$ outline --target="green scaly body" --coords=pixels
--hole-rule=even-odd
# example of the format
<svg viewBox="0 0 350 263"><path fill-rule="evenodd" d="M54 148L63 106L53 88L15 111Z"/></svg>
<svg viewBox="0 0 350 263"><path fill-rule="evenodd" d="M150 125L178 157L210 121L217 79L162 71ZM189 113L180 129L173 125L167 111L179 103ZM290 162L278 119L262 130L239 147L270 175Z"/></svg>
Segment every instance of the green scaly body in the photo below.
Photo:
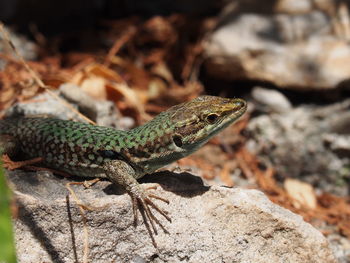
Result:
<svg viewBox="0 0 350 263"><path fill-rule="evenodd" d="M157 169L188 155L209 139L212 135L205 138L188 149L182 149L176 146L173 141L173 135L181 133L181 129L176 128L179 122L183 122L183 133L188 128L195 130L203 127L196 123L198 113L189 111L197 109L199 105L194 109L187 104L187 112L183 112L187 102L174 107L167 111L162 113L152 120L144 125L128 131L122 131L107 127L97 126L77 122L46 118L22 118L0 121L0 135L5 134L12 136L16 142L20 152L24 153L27 158L44 157L43 163L47 166L75 175L83 177L106 177L102 168L105 162L115 159L127 161L137 172L137 178L147 173L153 172ZM182 114L183 119L176 114Z"/></svg>

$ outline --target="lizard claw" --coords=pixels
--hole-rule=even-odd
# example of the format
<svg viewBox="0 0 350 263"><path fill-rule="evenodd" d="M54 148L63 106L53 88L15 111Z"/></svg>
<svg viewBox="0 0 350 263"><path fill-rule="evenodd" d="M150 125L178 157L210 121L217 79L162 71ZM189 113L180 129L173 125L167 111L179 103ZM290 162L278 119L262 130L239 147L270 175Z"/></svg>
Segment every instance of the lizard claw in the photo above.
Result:
<svg viewBox="0 0 350 263"><path fill-rule="evenodd" d="M144 188L135 180L140 176L136 174L134 168L127 163L123 161L119 160L113 160L105 162L102 167L108 179L117 184L123 185L131 197L134 217L134 223L136 227L138 224L138 209L140 212L142 217L145 224L147 230L152 240L153 245L157 248L157 245L154 238L154 234L157 235L157 230L156 225L160 226L166 234L168 232L159 220L155 216L151 210L155 210L168 220L170 223L171 220L167 212L158 207L155 203L151 200L152 198L160 200L164 202L169 203L169 201L154 194L151 194L146 191L150 189ZM151 189L155 189L152 186Z"/></svg>
<svg viewBox="0 0 350 263"><path fill-rule="evenodd" d="M168 200L153 194L145 194L141 197L137 197L131 194L132 202L133 206L134 220L135 227L138 225L138 219L137 210L140 210L141 215L145 223L147 229L152 240L153 246L157 247L153 234L157 235L158 233L156 226L157 225L161 227L165 233L169 233L164 226L155 216L151 209L152 208L158 212L170 222L171 222L171 218L168 216L168 212L158 207L150 198L154 198L162 201L169 204ZM151 232L150 225L152 229Z"/></svg>

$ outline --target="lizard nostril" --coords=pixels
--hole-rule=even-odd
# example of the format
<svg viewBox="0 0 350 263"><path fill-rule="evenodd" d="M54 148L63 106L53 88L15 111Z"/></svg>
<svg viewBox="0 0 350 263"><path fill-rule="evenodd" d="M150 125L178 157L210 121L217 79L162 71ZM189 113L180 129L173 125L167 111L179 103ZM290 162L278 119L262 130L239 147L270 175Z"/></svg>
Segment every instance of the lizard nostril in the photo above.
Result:
<svg viewBox="0 0 350 263"><path fill-rule="evenodd" d="M244 108L246 106L246 102L243 100L239 100L235 102L235 105L239 108Z"/></svg>

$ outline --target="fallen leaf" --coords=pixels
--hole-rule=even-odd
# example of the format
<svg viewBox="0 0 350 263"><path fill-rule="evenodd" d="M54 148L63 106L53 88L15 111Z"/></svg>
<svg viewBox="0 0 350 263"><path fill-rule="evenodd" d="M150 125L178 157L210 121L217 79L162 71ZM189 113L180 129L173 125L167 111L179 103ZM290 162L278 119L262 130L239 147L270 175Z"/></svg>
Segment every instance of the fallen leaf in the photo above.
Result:
<svg viewBox="0 0 350 263"><path fill-rule="evenodd" d="M83 80L80 86L83 91L84 91L92 97L98 99L104 100L107 98L107 94L105 86L106 84L106 82L104 78L92 75L90 77Z"/></svg>
<svg viewBox="0 0 350 263"><path fill-rule="evenodd" d="M224 182L226 186L231 187L235 186L234 185L234 182L231 176L230 175L230 165L227 163L225 163L223 168L222 169L220 173L220 179Z"/></svg>
<svg viewBox="0 0 350 263"><path fill-rule="evenodd" d="M294 179L287 178L284 183L284 187L286 190L289 196L294 199L293 205L297 208L299 209L303 206L313 209L315 209L317 205L317 200L314 189L313 188L310 184Z"/></svg>
<svg viewBox="0 0 350 263"><path fill-rule="evenodd" d="M93 74L97 76L105 78L105 79L110 81L114 81L118 83L123 83L124 81L122 77L115 71L112 70L101 64L94 63L94 64L89 65L85 68L85 72L89 75L89 73Z"/></svg>

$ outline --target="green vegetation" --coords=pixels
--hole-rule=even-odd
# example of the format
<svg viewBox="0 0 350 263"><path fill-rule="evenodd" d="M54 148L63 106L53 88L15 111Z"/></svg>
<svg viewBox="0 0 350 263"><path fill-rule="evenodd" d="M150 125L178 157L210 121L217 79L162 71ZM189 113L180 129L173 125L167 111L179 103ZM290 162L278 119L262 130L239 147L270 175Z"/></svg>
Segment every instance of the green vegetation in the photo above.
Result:
<svg viewBox="0 0 350 263"><path fill-rule="evenodd" d="M11 192L6 183L2 166L0 163L0 234L0 263L16 263L15 244L14 246L13 232L11 218L10 208Z"/></svg>

